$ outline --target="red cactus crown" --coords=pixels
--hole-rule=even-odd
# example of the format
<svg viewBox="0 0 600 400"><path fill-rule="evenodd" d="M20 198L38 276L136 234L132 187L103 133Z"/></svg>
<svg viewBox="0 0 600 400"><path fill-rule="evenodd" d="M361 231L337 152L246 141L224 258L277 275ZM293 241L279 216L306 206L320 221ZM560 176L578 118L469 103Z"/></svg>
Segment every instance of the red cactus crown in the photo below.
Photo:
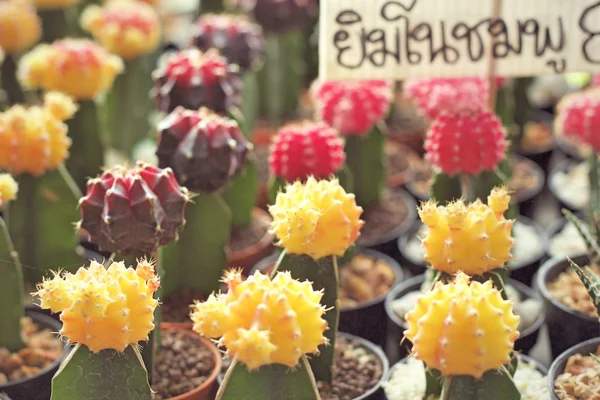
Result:
<svg viewBox="0 0 600 400"><path fill-rule="evenodd" d="M596 152L600 151L600 87L569 95L562 100L557 107L558 115L556 122L556 128L559 134L576 138L582 142L591 146Z"/></svg>
<svg viewBox="0 0 600 400"><path fill-rule="evenodd" d="M204 52L194 48L189 48L173 55L168 59L165 71L165 76L187 87L194 85L205 84L211 84L227 74L230 66L225 58L220 55L217 51L211 50Z"/></svg>

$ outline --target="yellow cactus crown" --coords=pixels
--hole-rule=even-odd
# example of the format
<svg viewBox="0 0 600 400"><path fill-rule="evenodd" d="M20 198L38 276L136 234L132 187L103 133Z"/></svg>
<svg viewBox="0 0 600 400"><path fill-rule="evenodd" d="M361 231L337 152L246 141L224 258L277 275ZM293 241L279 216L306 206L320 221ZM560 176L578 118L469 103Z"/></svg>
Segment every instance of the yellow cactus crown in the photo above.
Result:
<svg viewBox="0 0 600 400"><path fill-rule="evenodd" d="M144 2L136 0L112 0L102 7L95 5L88 6L81 15L81 26L92 34L96 40L110 52L128 60L153 52L158 47L160 40L160 23L158 14L152 6Z"/></svg>
<svg viewBox="0 0 600 400"><path fill-rule="evenodd" d="M0 114L0 168L9 171L14 174L28 173L37 176L56 168L68 157L68 151L71 145L71 139L67 136L68 128L64 121L72 117L77 110L77 106L70 97L56 92L49 92L45 96L43 105L26 108L20 105L15 106Z"/></svg>
<svg viewBox="0 0 600 400"><path fill-rule="evenodd" d="M141 341L147 340L149 332L154 328L154 311L159 302L152 296L159 286L158 278L154 274L154 265L146 260L140 260L136 268L126 268L124 262L114 262L107 268L93 260L88 268L81 267L75 274L65 273L56 273L52 279L47 279L38 285L38 292L34 293L40 300L40 307L59 314L64 328L59 332L73 343L85 344L93 353L105 349L113 349L122 352L128 345L134 345Z"/></svg>
<svg viewBox="0 0 600 400"><path fill-rule="evenodd" d="M429 367L440 370L443 376L467 375L479 378L487 371L497 369L509 362L514 343L519 335L518 331L519 317L514 314L511 302L503 299L501 293L493 287L492 281L470 283L467 275L459 273L450 285L438 282L432 290L419 298L414 309L405 316L409 328L403 333L413 344L413 355Z"/></svg>
<svg viewBox="0 0 600 400"><path fill-rule="evenodd" d="M42 31L41 24L33 4L28 0L6 0L0 2L0 47L8 53L21 53L33 45L40 39Z"/></svg>
<svg viewBox="0 0 600 400"><path fill-rule="evenodd" d="M508 208L510 201L510 197L506 188L496 188L490 194L487 205L478 200L468 205L461 200L449 204L445 207L438 207L435 202L431 201L422 204L419 210L419 214L422 221L428 228L423 244L425 251L425 260L431 264L432 268L451 274L462 271L470 275L480 275L491 270L503 267L505 263L511 259L511 250L513 243L511 232L514 220L505 220L504 213Z"/></svg>
<svg viewBox="0 0 600 400"><path fill-rule="evenodd" d="M40 88L49 91L57 91L65 93L79 100L91 100L104 93L111 87L116 76L122 72L124 68L123 61L118 56L113 55L93 41L86 39L78 39L68 38L49 44L40 44L24 56L20 61L18 71L18 79L24 87L32 89Z"/></svg>
<svg viewBox="0 0 600 400"><path fill-rule="evenodd" d="M270 364L281 364L291 367L296 366L303 355L318 352L318 346L327 343L323 334L327 327L327 323L322 317L326 310L320 303L322 292L314 291L310 282L300 282L293 279L289 272L280 272L272 280L258 271L243 282L240 271L232 271L227 273L224 279L230 290L225 294L213 294L204 302L195 304L191 316L194 323L194 331L208 338L218 339L218 344L227 347L227 354L242 362L251 370Z"/></svg>
<svg viewBox="0 0 600 400"><path fill-rule="evenodd" d="M33 2L37 9L45 10L54 9L60 9L67 8L74 5L78 4L81 0L34 0Z"/></svg>
<svg viewBox="0 0 600 400"><path fill-rule="evenodd" d="M0 173L0 207L4 207L7 203L16 199L18 191L18 184L10 174L6 173Z"/></svg>
<svg viewBox="0 0 600 400"><path fill-rule="evenodd" d="M271 230L279 240L278 245L284 247L290 254L306 254L315 259L335 255L340 256L344 254L349 247L353 245L360 235L360 230L364 223L360 218L363 210L356 204L355 195L346 193L340 185L337 179L317 181L314 177L309 177L305 184L299 181L287 185L284 192L278 193L275 203L268 208L273 218Z"/></svg>

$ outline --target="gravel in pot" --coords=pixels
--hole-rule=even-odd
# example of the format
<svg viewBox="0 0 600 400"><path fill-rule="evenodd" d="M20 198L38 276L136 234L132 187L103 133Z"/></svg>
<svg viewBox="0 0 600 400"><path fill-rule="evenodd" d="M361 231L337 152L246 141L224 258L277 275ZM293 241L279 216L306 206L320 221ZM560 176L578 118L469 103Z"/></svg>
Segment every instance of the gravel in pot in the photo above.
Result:
<svg viewBox="0 0 600 400"><path fill-rule="evenodd" d="M577 212L583 210L589 203L589 187L588 174L589 168L587 162L576 162L567 159L560 162L550 171L548 186L553 196L557 199L560 204L561 209L565 208L573 212Z"/></svg>
<svg viewBox="0 0 600 400"><path fill-rule="evenodd" d="M536 279L536 288L542 296L550 340L550 345L553 359L557 357L569 348L582 342L600 336L600 327L594 306L590 306L591 300L584 287L570 267L566 257L555 257L545 262L540 269ZM589 261L588 256L582 255L571 259L582 267L588 265Z"/></svg>
<svg viewBox="0 0 600 400"><path fill-rule="evenodd" d="M386 343L387 329L387 319L384 307L384 301L389 291L404 279L404 274L400 265L393 259L379 252L368 249L359 249L357 254L350 263L340 266L340 290L339 294L341 307L340 313L339 330L364 338L371 342L383 347ZM264 273L270 273L280 255L276 253L257 264L253 270L258 270Z"/></svg>
<svg viewBox="0 0 600 400"><path fill-rule="evenodd" d="M548 228L545 233L544 242L545 252L548 259L555 257L571 257L586 253L587 249L587 245L574 225L567 220L565 216L553 222ZM583 219L584 217L579 214L578 217Z"/></svg>
<svg viewBox="0 0 600 400"><path fill-rule="evenodd" d="M536 110L531 121L525 124L524 129L524 134L517 152L521 155L530 159L542 168L546 172L553 152L556 147L556 143L553 128L553 115L541 110Z"/></svg>
<svg viewBox="0 0 600 400"><path fill-rule="evenodd" d="M422 294L421 289L425 279L425 275L419 275L403 282L394 288L389 294L385 302L385 308L389 323L389 342L388 353L392 361L407 356L412 345L409 340L404 338L405 322L402 317L415 306L416 299ZM508 280L506 289L509 296L513 301L514 313L522 318L518 329L521 334L515 343L515 350L528 354L537 342L539 332L544 322L544 315L542 311L542 299L530 288L518 281Z"/></svg>
<svg viewBox="0 0 600 400"><path fill-rule="evenodd" d="M540 225L530 219L525 217L519 217L514 225L513 234L515 241L512 250L513 259L508 263L511 278L530 286L544 256L545 252L544 232ZM402 265L406 266L413 275L419 275L426 271L426 264L423 258L424 254L424 250L421 244L421 238L425 237L427 228L418 220L407 233L398 239L398 248L401 255L401 259Z"/></svg>
<svg viewBox="0 0 600 400"><path fill-rule="evenodd" d="M597 337L574 346L563 353L553 362L550 368L548 376L548 389L552 395L551 400L594 400L600 398L600 363L590 355L600 356L600 338Z"/></svg>

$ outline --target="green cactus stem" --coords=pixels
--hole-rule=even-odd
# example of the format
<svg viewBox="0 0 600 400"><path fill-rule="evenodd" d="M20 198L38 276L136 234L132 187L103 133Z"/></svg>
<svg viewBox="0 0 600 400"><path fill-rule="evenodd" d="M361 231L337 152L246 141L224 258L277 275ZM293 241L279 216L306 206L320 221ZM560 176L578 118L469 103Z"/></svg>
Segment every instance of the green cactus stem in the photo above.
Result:
<svg viewBox="0 0 600 400"><path fill-rule="evenodd" d="M231 212L232 217L231 222L234 228L244 227L250 224L252 216L252 212L256 204L258 191L259 181L257 168L254 160L248 159L244 169L224 191L222 195Z"/></svg>
<svg viewBox="0 0 600 400"><path fill-rule="evenodd" d="M487 198L495 187L506 185L508 178L498 169L491 171L485 171L475 176L470 177L470 184L472 192L472 198L468 200L480 199L485 202Z"/></svg>
<svg viewBox="0 0 600 400"><path fill-rule="evenodd" d="M514 81L513 91L514 105L514 114L515 134L510 138L513 149L514 150L518 149L523 138L525 125L530 121L532 112L533 112L532 107L528 99L528 89L533 82L533 78L516 78Z"/></svg>
<svg viewBox="0 0 600 400"><path fill-rule="evenodd" d="M478 400L482 399L491 400L521 400L521 395L513 380L509 371L506 367L502 367L499 371L487 371L480 380L469 376L457 376L446 378L444 382L440 400Z"/></svg>
<svg viewBox="0 0 600 400"><path fill-rule="evenodd" d="M260 87L257 73L253 71L250 71L244 75L243 80L242 103L241 108L241 112L243 115L245 126L242 130L248 140L252 140L252 132L254 131L260 111Z"/></svg>
<svg viewBox="0 0 600 400"><path fill-rule="evenodd" d="M11 203L10 218L7 222L16 250L21 256L21 261L25 268L23 272L27 281L32 283L39 282L43 276L47 276L50 270L58 267L73 273L81 264L81 258L77 251L78 241L74 232L72 221L78 220L77 199L65 181L58 170L53 170L38 178L25 174L16 177L19 184L19 197ZM0 242L0 265L8 262L12 263L10 252L5 243Z"/></svg>
<svg viewBox="0 0 600 400"><path fill-rule="evenodd" d="M0 85L6 96L9 105L24 103L26 99L23 91L17 79L17 61L13 55L7 54L4 60L0 65Z"/></svg>
<svg viewBox="0 0 600 400"><path fill-rule="evenodd" d="M67 13L67 9L60 8L58 9L38 10L38 14L41 20L43 33L42 38L42 42L47 43L51 43L59 39L69 36L70 32L70 22Z"/></svg>
<svg viewBox="0 0 600 400"><path fill-rule="evenodd" d="M132 346L128 346L123 353L113 350L103 350L97 353L92 353L86 346L78 344L63 362L52 381L52 389L51 400L97 400L101 399L122 400L151 400L153 396L148 380L148 375L138 349Z"/></svg>
<svg viewBox="0 0 600 400"><path fill-rule="evenodd" d="M282 365L272 365L264 366L256 371L249 371L243 364L233 361L224 377L223 381L216 396L216 400L321 400L311 369L310 365L305 356L303 356L300 365L292 370Z"/></svg>
<svg viewBox="0 0 600 400"><path fill-rule="evenodd" d="M598 155L593 151L588 160L589 172L588 176L590 191L590 205L588 211L588 219L589 223L592 228L592 232L596 239L597 244L600 240L600 164L598 160Z"/></svg>
<svg viewBox="0 0 600 400"><path fill-rule="evenodd" d="M448 203L461 198L462 196L462 190L461 175L450 175L440 172L435 174L434 174L430 192L430 198L436 200L440 205L444 205Z"/></svg>
<svg viewBox="0 0 600 400"><path fill-rule="evenodd" d="M161 250L161 261L164 266L164 274L162 278L163 295L167 296L172 293L185 288L196 290L207 296L219 288L219 281L227 264L226 247L229 241L232 215L229 209L219 194L200 194L192 199L193 203L186 206L185 211L185 217L186 223L181 233L178 241L170 244Z"/></svg>
<svg viewBox="0 0 600 400"><path fill-rule="evenodd" d="M366 136L350 135L346 137L345 150L347 158L345 163L352 175L354 188L354 192L358 204L363 207L367 207L379 203L383 195L386 179L385 152L384 154L385 137L382 126L375 126Z"/></svg>
<svg viewBox="0 0 600 400"><path fill-rule="evenodd" d="M104 148L101 134L102 128L96 103L92 100L84 100L79 103L79 109L73 119L67 121L69 129L69 136L72 140L72 145L70 151L70 156L66 163L67 167L81 191L85 191L87 180L98 175L101 171L104 161Z"/></svg>
<svg viewBox="0 0 600 400"><path fill-rule="evenodd" d="M0 280L0 310L0 348L5 348L12 352L17 351L24 347L21 331L21 319L24 314L24 299L23 276L22 268L18 254L15 249L7 226L4 219L8 211L8 207L4 211L4 216L0 218L0 228L4 237L5 246L8 253L8 258L2 251L2 258L7 260L0 261L0 275L3 277Z"/></svg>
<svg viewBox="0 0 600 400"><path fill-rule="evenodd" d="M151 72L154 65L155 57L149 55L125 62L125 72L117 76L111 89L107 94L102 106L106 134L105 141L108 146L131 158L133 149L136 144L148 135L151 129L149 118L152 108L152 102L148 94L152 87Z"/></svg>

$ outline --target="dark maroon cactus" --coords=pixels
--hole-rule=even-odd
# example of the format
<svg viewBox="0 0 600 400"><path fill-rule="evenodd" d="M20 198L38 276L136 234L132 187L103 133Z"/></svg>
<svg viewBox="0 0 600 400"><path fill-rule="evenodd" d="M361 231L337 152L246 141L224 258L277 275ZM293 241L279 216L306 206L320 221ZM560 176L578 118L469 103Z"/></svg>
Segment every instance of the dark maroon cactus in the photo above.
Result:
<svg viewBox="0 0 600 400"><path fill-rule="evenodd" d="M259 25L261 25L265 33L270 33L281 34L304 27L316 14L318 10L318 5L316 0L225 0L230 8L240 9L250 14Z"/></svg>
<svg viewBox="0 0 600 400"><path fill-rule="evenodd" d="M159 246L163 246L178 238L178 234L184 223L184 207L190 199L187 189L179 185L172 170L159 168L140 162L133 168L129 169L119 166L104 172L100 177L89 180L87 184L87 194L79 201L81 218L77 225L78 230L89 235L89 241L97 245L101 251L112 252L130 255L153 254Z"/></svg>
<svg viewBox="0 0 600 400"><path fill-rule="evenodd" d="M166 117L158 126L159 134L157 152L160 167L164 168L168 167L172 168L179 182L191 190L196 192L211 193L224 188L242 169L245 165L248 153L252 146L243 135L236 121L216 114L205 108L198 111L192 111L179 107Z"/></svg>
<svg viewBox="0 0 600 400"><path fill-rule="evenodd" d="M261 60L264 53L264 39L261 27L249 20L246 16L225 14L205 14L198 19L195 24L193 38L193 44L202 51L206 51L212 48L218 49L223 56L231 63L239 66L242 73L252 69Z"/></svg>
<svg viewBox="0 0 600 400"><path fill-rule="evenodd" d="M220 114L228 114L232 108L239 107L241 103L242 83L239 66L230 63L214 49L203 52L195 48L191 48L169 55L163 65L153 72L154 86L151 93L155 101L157 109L164 112L171 112L177 107L181 106L187 109L196 110L202 107L206 107Z"/></svg>

